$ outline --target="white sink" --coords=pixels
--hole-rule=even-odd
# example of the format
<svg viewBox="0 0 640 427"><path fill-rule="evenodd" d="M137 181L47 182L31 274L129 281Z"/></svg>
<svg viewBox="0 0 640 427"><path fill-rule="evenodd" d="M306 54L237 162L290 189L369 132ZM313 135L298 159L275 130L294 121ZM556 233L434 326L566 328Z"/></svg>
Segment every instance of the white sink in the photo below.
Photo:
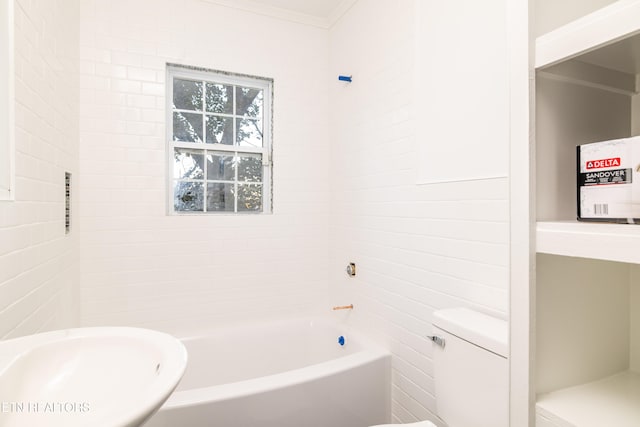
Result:
<svg viewBox="0 0 640 427"><path fill-rule="evenodd" d="M32 335L0 342L0 426L49 427L72 427L79 426L106 427L139 426L153 414L168 398L182 377L187 363L187 352L182 343L172 336L152 330L120 327L103 327L62 330Z"/></svg>

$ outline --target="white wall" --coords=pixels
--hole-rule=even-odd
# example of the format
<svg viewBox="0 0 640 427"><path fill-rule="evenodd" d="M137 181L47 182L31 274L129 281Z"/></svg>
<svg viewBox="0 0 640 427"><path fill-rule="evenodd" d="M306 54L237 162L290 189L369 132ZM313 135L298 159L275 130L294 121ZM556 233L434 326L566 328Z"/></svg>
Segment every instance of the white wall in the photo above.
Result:
<svg viewBox="0 0 640 427"><path fill-rule="evenodd" d="M418 183L424 184L508 177L509 161L509 78L507 64L507 16L506 0L477 1L473 0L459 0L454 2L416 2L415 82L413 90L416 105L413 112L418 122L415 134L417 160L421 165L416 171Z"/></svg>
<svg viewBox="0 0 640 427"><path fill-rule="evenodd" d="M632 127L631 131L631 135L634 136L640 135L640 120L639 116L640 110L640 94L637 94L631 97L631 127ZM636 87L640 90L640 76L636 76Z"/></svg>
<svg viewBox="0 0 640 427"><path fill-rule="evenodd" d="M630 282L630 296L629 300L630 320L630 345L630 358L629 369L635 372L640 372L640 266L636 265L631 265Z"/></svg>
<svg viewBox="0 0 640 427"><path fill-rule="evenodd" d="M12 182L14 175L13 164L14 104L13 83L15 73L13 63L14 40L13 42L14 26L13 11L14 0L0 0L0 53L0 57L4 58L0 64L0 200L9 200L13 198L11 190L13 186Z"/></svg>
<svg viewBox="0 0 640 427"><path fill-rule="evenodd" d="M393 421L411 422L420 419L434 419L435 408L431 343L424 338L430 331L433 310L456 306L472 307L506 316L508 312L508 182L507 178L417 186L416 181L418 167L412 119L414 50L414 0L382 1L359 1L330 31L330 85L332 164L331 269L332 305L355 304L354 312L342 314L351 323L372 333L393 351ZM358 272L356 278L348 278L343 269L350 260L357 264ZM337 74L353 74L353 84L338 83Z"/></svg>
<svg viewBox="0 0 640 427"><path fill-rule="evenodd" d="M631 269L630 300L630 344L631 348L630 361L630 369L636 372L640 372L640 279L640 266L633 265ZM631 135L634 136L640 135L640 121L639 117L640 107L640 95L632 96L631 117ZM637 83L640 79L637 77Z"/></svg>
<svg viewBox="0 0 640 427"><path fill-rule="evenodd" d="M536 387L538 393L545 393L563 388L596 380L629 368L630 354L630 264L539 254L537 258L536 332L537 338L536 361Z"/></svg>
<svg viewBox="0 0 640 427"><path fill-rule="evenodd" d="M82 324L86 326L106 324L144 326L178 333L187 328L329 310L327 296L329 160L328 128L327 61L327 30L298 24L196 0L85 0L81 6L81 130L80 159ZM274 78L274 215L244 216L166 216L165 211L165 64L169 62Z"/></svg>
<svg viewBox="0 0 640 427"><path fill-rule="evenodd" d="M74 325L77 321L77 278L78 271L76 233L65 235L64 218L64 171L76 172L78 160L78 100L77 77L78 25L78 2L73 0L43 1L15 0L15 162L16 181L15 202L0 202L0 338L7 338Z"/></svg>

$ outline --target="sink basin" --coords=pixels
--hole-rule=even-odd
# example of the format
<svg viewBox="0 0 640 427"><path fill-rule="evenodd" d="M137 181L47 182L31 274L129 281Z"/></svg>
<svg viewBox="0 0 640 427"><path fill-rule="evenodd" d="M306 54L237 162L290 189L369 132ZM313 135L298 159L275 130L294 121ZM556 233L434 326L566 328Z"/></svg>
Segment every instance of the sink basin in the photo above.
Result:
<svg viewBox="0 0 640 427"><path fill-rule="evenodd" d="M42 333L0 342L0 426L50 427L101 426L106 427L139 426L153 414L168 398L182 377L187 363L186 349L180 341L170 335L146 329L119 327L71 329Z"/></svg>

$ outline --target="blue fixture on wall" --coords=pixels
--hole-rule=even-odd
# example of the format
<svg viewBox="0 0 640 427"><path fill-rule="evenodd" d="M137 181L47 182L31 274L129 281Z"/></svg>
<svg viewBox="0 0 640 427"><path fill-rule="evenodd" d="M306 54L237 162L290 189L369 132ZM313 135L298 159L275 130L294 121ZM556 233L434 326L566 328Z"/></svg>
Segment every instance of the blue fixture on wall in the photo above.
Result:
<svg viewBox="0 0 640 427"><path fill-rule="evenodd" d="M340 346L344 346L345 344L345 337L343 336L339 336L338 339L338 343Z"/></svg>
<svg viewBox="0 0 640 427"><path fill-rule="evenodd" d="M339 81L352 82L352 76L339 75L338 77Z"/></svg>

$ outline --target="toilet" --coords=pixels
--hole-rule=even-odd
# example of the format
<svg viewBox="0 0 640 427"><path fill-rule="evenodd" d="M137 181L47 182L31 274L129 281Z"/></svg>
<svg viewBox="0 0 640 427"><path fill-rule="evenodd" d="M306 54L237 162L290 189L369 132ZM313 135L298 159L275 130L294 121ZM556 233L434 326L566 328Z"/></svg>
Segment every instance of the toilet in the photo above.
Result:
<svg viewBox="0 0 640 427"><path fill-rule="evenodd" d="M436 408L438 418L448 427L509 427L509 373L508 350L508 322L479 312L464 308L455 308L435 311L432 319L433 333L429 338L433 341L433 356ZM422 421L417 423L403 424L404 427L437 427L431 421ZM372 427L385 427L400 426L400 424L387 424Z"/></svg>

